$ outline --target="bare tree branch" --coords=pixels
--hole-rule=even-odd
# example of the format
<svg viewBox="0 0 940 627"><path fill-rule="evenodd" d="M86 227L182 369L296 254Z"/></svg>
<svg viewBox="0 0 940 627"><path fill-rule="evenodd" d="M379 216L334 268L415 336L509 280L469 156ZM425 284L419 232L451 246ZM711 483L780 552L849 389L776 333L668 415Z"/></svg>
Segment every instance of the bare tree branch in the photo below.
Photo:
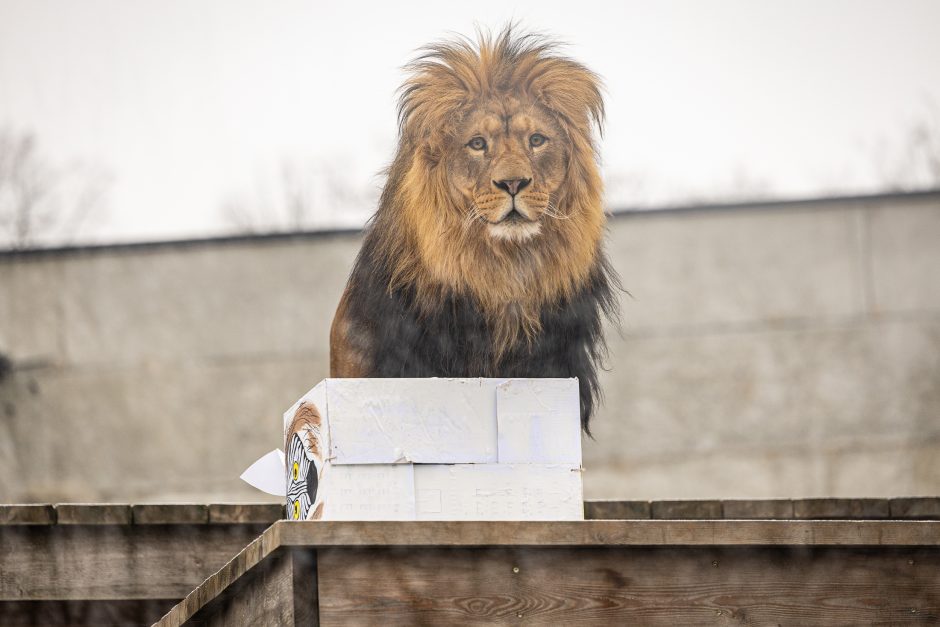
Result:
<svg viewBox="0 0 940 627"><path fill-rule="evenodd" d="M879 142L875 155L877 169L884 185L888 189L898 191L912 191L940 187L940 108L934 100L926 99L923 114L909 122L899 143Z"/></svg>
<svg viewBox="0 0 940 627"><path fill-rule="evenodd" d="M377 192L362 184L353 182L340 162L321 161L302 168L292 161L283 160L271 180L262 183L253 194L242 192L228 195L219 207L222 220L237 231L245 232L302 230L350 221L348 216L361 216L363 220L374 211Z"/></svg>
<svg viewBox="0 0 940 627"><path fill-rule="evenodd" d="M15 249L25 248L52 241L62 243L73 239L85 222L102 208L110 181L104 174L91 172L81 165L66 167L52 165L40 152L35 134L27 132L16 132L9 128L2 128L0 132L0 246Z"/></svg>

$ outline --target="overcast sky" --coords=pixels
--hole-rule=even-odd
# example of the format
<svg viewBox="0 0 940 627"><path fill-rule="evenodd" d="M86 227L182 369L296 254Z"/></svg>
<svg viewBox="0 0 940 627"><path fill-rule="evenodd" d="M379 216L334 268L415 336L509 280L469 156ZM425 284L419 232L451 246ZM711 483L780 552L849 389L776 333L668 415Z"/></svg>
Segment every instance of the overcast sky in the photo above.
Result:
<svg viewBox="0 0 940 627"><path fill-rule="evenodd" d="M93 1L0 0L0 126L35 132L45 156L57 164L80 162L108 171L111 181L106 210L86 231L83 238L110 241L211 235L231 230L221 207L229 200L260 204L277 192L284 164L315 198L337 200L316 213L318 226L358 224L374 210L369 201L383 181L378 173L390 161L395 141L395 91L402 78L401 68L418 47L453 32L472 34L475 24L498 28L510 19L568 42L566 52L603 76L607 88L608 126L601 146L610 208L667 204L698 198L771 195L786 197L878 190L900 153L908 127L940 104L940 2L928 0L605 2L506 1L377 3L372 8L357 2L254 2L226 0ZM322 191L325 177L340 181L348 195Z"/></svg>

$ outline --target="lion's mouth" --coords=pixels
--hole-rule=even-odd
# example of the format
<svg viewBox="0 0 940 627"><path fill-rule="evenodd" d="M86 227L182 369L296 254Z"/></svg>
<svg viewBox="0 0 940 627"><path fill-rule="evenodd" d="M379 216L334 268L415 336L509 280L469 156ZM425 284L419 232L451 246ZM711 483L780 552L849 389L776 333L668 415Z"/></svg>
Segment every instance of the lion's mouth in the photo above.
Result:
<svg viewBox="0 0 940 627"><path fill-rule="evenodd" d="M541 226L539 220L528 217L514 206L496 221L486 220L489 224L488 229L490 234L497 239L519 243L527 241L538 234Z"/></svg>
<svg viewBox="0 0 940 627"><path fill-rule="evenodd" d="M521 222L529 222L533 221L526 217L514 207L511 210L500 222L514 223Z"/></svg>
<svg viewBox="0 0 940 627"><path fill-rule="evenodd" d="M489 224L495 225L500 224L512 225L519 224L533 223L537 221L527 217L513 206L512 209L496 221L486 220Z"/></svg>

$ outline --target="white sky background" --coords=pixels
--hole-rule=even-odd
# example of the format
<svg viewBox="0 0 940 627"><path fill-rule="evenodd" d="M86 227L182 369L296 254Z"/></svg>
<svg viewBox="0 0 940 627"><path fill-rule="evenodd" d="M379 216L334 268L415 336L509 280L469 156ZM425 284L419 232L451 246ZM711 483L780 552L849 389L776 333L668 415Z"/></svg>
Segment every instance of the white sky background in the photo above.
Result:
<svg viewBox="0 0 940 627"><path fill-rule="evenodd" d="M892 162L912 121L940 102L940 2L931 0L596 2L564 0L382 3L330 2L254 2L227 0L82 1L0 0L0 125L36 132L43 152L55 163L78 161L106 169L113 178L105 213L82 234L86 241L142 240L209 235L231 231L220 207L229 197L257 203L276 191L283 162L321 198L324 172L339 176L354 194L376 194L383 181L377 173L390 161L396 140L395 91L403 76L401 68L419 46L454 32L472 34L475 24L497 28L513 17L532 30L549 33L569 43L566 52L602 75L607 87L608 125L601 147L610 208L662 205L703 198L790 197L876 191L884 186L883 162ZM314 226L358 225L375 209L368 198L318 210Z"/></svg>

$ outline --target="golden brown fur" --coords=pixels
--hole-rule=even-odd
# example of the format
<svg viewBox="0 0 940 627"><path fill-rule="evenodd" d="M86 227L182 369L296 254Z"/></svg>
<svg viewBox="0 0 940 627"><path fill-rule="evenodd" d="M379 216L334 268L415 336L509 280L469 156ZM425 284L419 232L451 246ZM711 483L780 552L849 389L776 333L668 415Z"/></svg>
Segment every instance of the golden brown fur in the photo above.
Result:
<svg viewBox="0 0 940 627"><path fill-rule="evenodd" d="M434 45L408 67L410 75L401 89L399 146L367 242L368 254L389 264L389 290L413 289L415 306L426 315L439 311L449 294L471 298L482 314L491 333L494 354L498 356L540 333L540 312L583 288L603 260L600 248L605 222L593 132L603 122L603 103L597 76L580 64L557 54L553 45L536 36L518 36L508 28L496 37L481 35L477 44L464 40ZM331 376L366 376L369 372L371 341L350 330L350 290L356 288L352 279L335 317L331 334ZM495 183L527 178L532 182L513 199ZM486 150L476 150L471 142L477 137L486 138ZM535 133L549 138L536 148ZM518 214L506 218L510 201Z"/></svg>

